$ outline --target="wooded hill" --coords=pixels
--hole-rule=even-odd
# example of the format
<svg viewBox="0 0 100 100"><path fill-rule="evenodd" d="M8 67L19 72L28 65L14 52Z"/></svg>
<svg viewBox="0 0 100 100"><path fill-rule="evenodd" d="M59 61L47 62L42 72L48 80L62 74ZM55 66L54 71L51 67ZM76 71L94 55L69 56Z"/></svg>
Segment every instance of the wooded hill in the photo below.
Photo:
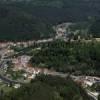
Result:
<svg viewBox="0 0 100 100"><path fill-rule="evenodd" d="M30 83L26 85L23 85L22 87L7 94L3 93L3 90L2 92L2 96L0 96L0 100L91 100L83 89L74 82L69 78L64 79L59 77L46 76L42 75L44 76L39 76L34 80Z"/></svg>
<svg viewBox="0 0 100 100"><path fill-rule="evenodd" d="M59 0L0 0L0 40L20 40L35 39L46 38L54 35L54 31L52 29L52 25L56 25L60 23L66 22L70 22L85 21L89 18L93 17L94 16L99 17L100 15L100 1L98 0Z"/></svg>

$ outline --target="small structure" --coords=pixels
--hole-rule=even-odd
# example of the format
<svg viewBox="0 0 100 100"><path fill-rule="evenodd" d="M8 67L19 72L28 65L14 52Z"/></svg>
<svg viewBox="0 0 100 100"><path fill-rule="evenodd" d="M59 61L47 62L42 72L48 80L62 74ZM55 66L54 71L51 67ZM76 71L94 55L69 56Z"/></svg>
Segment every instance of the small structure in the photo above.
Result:
<svg viewBox="0 0 100 100"><path fill-rule="evenodd" d="M14 87L15 89L20 88L21 85L19 84L15 84Z"/></svg>

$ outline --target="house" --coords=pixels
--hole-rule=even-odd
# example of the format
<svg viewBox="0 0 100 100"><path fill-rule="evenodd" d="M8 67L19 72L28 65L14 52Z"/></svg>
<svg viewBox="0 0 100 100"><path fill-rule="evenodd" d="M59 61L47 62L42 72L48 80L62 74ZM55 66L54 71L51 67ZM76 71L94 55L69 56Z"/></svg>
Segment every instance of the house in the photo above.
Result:
<svg viewBox="0 0 100 100"><path fill-rule="evenodd" d="M15 89L20 88L21 85L19 84L15 84L14 87Z"/></svg>

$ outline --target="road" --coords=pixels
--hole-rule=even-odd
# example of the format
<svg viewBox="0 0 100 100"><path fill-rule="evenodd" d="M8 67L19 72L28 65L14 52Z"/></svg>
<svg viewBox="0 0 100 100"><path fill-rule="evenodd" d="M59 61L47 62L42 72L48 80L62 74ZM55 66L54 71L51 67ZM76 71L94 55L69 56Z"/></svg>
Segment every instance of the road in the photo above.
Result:
<svg viewBox="0 0 100 100"><path fill-rule="evenodd" d="M16 81L8 78L1 74L1 71L0 73L0 79L5 83L10 84L8 83L13 84L24 84L24 82ZM12 59L1 59L0 64L0 70L2 70L2 68L3 68L5 63L8 63L6 62Z"/></svg>
<svg viewBox="0 0 100 100"><path fill-rule="evenodd" d="M4 82L8 84L10 83L13 84L24 84L24 82L21 82L10 79L4 76L0 75L0 79Z"/></svg>
<svg viewBox="0 0 100 100"><path fill-rule="evenodd" d="M0 79L4 82L8 84L10 83L11 84L25 84L25 82L17 81L10 79L0 74ZM45 74L48 74L46 75L58 76L64 78L65 78L69 75L67 73L55 72L49 72ZM94 95L93 94L93 93L88 90L87 89L87 94L94 100L98 100L96 96ZM1 67L3 63L8 61L10 59L2 59L0 63ZM78 75L77 77L75 76L71 76L72 78L75 77L73 78L78 78ZM53 40L52 39L50 40L49 41L49 42ZM41 42L40 40L39 43ZM48 41L43 41L46 42Z"/></svg>
<svg viewBox="0 0 100 100"><path fill-rule="evenodd" d="M65 78L69 75L67 73L55 72L50 72L48 73L47 74L47 75L58 76L64 78Z"/></svg>
<svg viewBox="0 0 100 100"><path fill-rule="evenodd" d="M48 75L59 76L63 78L65 78L69 75L65 73L66 74L58 72L54 72L52 73L48 73ZM87 90L86 90L88 95L92 98L91 99L95 100L99 100L98 99L91 91ZM78 78L78 76L74 76L74 75L70 77L74 78L72 77Z"/></svg>
<svg viewBox="0 0 100 100"><path fill-rule="evenodd" d="M91 91L87 90L86 90L88 95L94 99L94 100L98 100L98 99Z"/></svg>
<svg viewBox="0 0 100 100"><path fill-rule="evenodd" d="M19 84L24 84L24 82L21 82L13 80L10 79L5 77L5 76L0 75L0 79L6 83ZM51 73L46 73L47 75L58 76L64 78L65 78L69 75L65 73L64 75L64 73L56 72L49 72ZM94 95L93 94L93 93L88 90L86 90L88 95L94 100L98 100L96 96ZM76 76L75 75L75 77L76 77Z"/></svg>

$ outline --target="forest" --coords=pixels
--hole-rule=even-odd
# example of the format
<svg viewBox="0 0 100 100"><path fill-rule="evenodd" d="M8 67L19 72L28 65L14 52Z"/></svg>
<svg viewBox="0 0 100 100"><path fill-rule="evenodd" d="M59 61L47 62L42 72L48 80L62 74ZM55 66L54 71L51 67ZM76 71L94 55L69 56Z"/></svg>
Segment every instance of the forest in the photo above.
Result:
<svg viewBox="0 0 100 100"><path fill-rule="evenodd" d="M91 42L87 43L89 42L67 42L67 43L63 41L59 40L51 43L47 43L39 46L42 49L36 52L33 51L33 54L31 51L31 55L33 55L33 56L30 62L33 64L33 67L40 67L44 68L53 69L57 71L59 71L71 74L80 75L89 75L100 76L100 71L99 73L100 67L99 68L100 64L100 62L99 64L100 58L100 43L95 41Z"/></svg>
<svg viewBox="0 0 100 100"><path fill-rule="evenodd" d="M70 77L65 78L65 79L55 76L56 77L52 76L48 76L42 75L41 76L37 76L35 80L32 80L32 82L28 84L23 85L22 87L16 90L12 90L10 93L6 94L2 91L1 91L0 95L0 100L91 100L89 96L86 93L82 87L78 85L74 82L72 80Z"/></svg>
<svg viewBox="0 0 100 100"><path fill-rule="evenodd" d="M0 0L0 40L11 40L16 41L16 40L20 41L32 39L36 39L47 38L53 36L54 36L55 31L51 28L55 25L58 25L59 23L68 22L72 22L89 21L87 20L95 16L98 20L100 13L100 1L98 0L76 0L37 0ZM94 26L90 28L94 34L96 34L97 31L93 31L95 30ZM97 23L96 26L98 26Z"/></svg>

